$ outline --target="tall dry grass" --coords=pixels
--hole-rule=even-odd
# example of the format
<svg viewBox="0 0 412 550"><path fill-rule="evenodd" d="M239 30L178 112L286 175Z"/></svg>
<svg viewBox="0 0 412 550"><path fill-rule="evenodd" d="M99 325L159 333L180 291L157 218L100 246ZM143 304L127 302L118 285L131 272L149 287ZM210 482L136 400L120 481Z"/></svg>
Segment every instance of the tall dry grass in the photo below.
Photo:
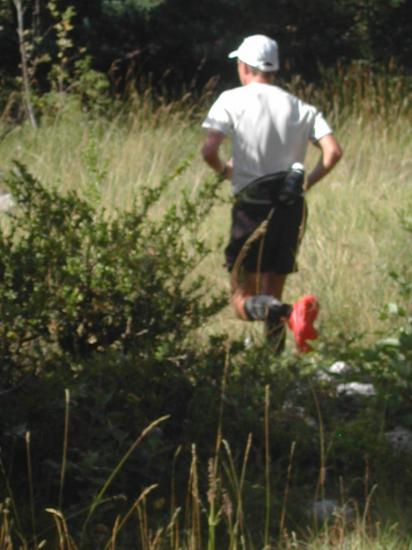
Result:
<svg viewBox="0 0 412 550"><path fill-rule="evenodd" d="M344 158L334 171L308 194L309 223L299 256L299 273L290 277L284 298L292 302L304 293L316 293L321 303L320 326L325 335L334 331L371 334L387 327L379 322L379 312L385 303L396 299L397 289L389 274L390 270L401 270L410 256L409 236L401 228L397 214L412 201L411 179L412 171L409 81L393 76L377 76L360 66L348 69L339 67L334 75L328 75L324 89L305 86L298 80L289 84L308 100L322 105L344 150ZM194 196L210 172L200 158L199 151L203 137L199 124L211 97L194 106L189 97L173 103L154 103L148 94L132 98L122 111L111 116L92 118L70 104L54 117L46 118L36 132L27 125L15 126L0 142L0 171L6 172L14 158L24 162L37 177L64 190L75 189L97 201L108 211L127 208L137 195L142 184L155 185L183 159L192 158L190 166L163 199L165 204L178 200L184 190ZM229 290L229 281L223 267L223 249L230 223L229 184L222 185L222 201L198 227L215 251L201 267L212 287ZM234 333L260 338L259 328L236 321L229 306L207 330L212 332L224 326ZM317 149L310 148L306 164L308 171L316 161ZM226 154L231 155L227 145Z"/></svg>
<svg viewBox="0 0 412 550"><path fill-rule="evenodd" d="M68 515L63 512L61 505L64 486L65 458L68 437L66 430L63 437L62 473L58 508L48 506L44 511L50 518L49 527L36 527L36 519L43 511L37 509L33 497L33 479L28 475L30 499L31 531L24 532L11 488L7 488L9 497L0 504L0 549L5 550L37 550L48 548L55 550L79 550L83 549L126 550L132 549L147 550L282 550L409 550L412 544L399 524L383 525L369 514L371 501L374 497L374 487L365 496L366 501L361 510L354 500L345 500L342 490L342 501L337 509L323 518L310 515L310 507L304 521L293 528L285 526L285 517L288 512L288 490L293 468L294 442L291 448L287 470L284 474L284 489L280 511L275 513L271 496L273 485L270 452L271 428L270 416L271 398L269 386L265 387L263 420L264 442L264 490L260 492L259 510L261 514L262 533L257 532L244 506L247 496L250 454L253 436L249 435L242 457L234 456L227 440L223 438L222 421L223 406L226 398L226 377L229 361L224 372L220 390L221 412L218 423L214 453L208 464L208 472L200 471L196 445L192 446L187 472L186 496L177 497L174 476L181 449L176 449L171 475L170 501L160 507L165 511L160 516L152 513L156 508L156 491L158 484L147 485L129 505L116 507L114 498L106 497L111 484L133 452L156 427L168 420L168 416L160 417L145 428L115 465L89 505ZM107 505L109 510L97 523L93 523L99 507ZM28 472L31 464L30 434L26 433ZM69 410L70 394L66 390L65 424L69 423ZM201 479L208 481L207 494L200 490ZM73 518L81 518L80 526L72 530ZM319 476L323 475L321 462Z"/></svg>
<svg viewBox="0 0 412 550"><path fill-rule="evenodd" d="M324 322L342 331L349 329L370 334L379 329L379 312L385 303L396 301L397 289L389 275L392 270L401 270L409 264L411 247L410 238L400 225L399 214L412 200L412 182L411 131L406 118L398 118L391 127L382 119L366 121L355 117L347 119L338 129L337 133L345 151L345 157L335 171L307 196L310 211L308 229L301 249L299 274L293 279L290 289L293 296L309 290L320 296Z"/></svg>

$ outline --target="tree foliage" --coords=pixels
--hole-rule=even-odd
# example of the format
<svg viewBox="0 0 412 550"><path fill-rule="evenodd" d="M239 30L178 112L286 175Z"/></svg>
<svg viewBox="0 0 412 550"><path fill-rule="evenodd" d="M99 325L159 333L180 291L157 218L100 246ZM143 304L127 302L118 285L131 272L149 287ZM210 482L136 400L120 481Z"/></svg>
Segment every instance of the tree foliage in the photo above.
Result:
<svg viewBox="0 0 412 550"><path fill-rule="evenodd" d="M201 86L213 76L220 75L224 81L234 81L235 73L227 61L227 54L246 34L265 33L276 38L280 46L283 73L298 73L307 79L316 79L319 75L318 68L332 66L338 61L361 59L372 64L384 64L392 60L410 71L412 55L412 4L406 0L349 0L339 1L313 0L306 2L284 0L253 2L249 0L214 0L204 3L187 0L130 0L123 2L112 0L94 0L90 2L75 0L61 0L45 4L25 0L25 28L32 33L34 56L48 55L51 61L57 53L58 31L50 9L50 3L63 15L69 7L74 13L72 38L74 47L70 55L75 59L84 47L92 58L92 68L111 74L113 83L117 86L126 76L136 78L151 76L152 81L177 86ZM2 77L18 74L19 57L16 30L16 16L12 0L3 0L0 12L0 48L2 52Z"/></svg>

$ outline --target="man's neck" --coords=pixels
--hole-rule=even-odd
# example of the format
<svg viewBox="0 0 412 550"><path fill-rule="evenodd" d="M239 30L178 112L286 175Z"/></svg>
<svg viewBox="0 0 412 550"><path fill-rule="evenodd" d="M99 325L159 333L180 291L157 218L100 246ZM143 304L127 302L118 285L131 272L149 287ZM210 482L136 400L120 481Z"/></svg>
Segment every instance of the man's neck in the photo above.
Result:
<svg viewBox="0 0 412 550"><path fill-rule="evenodd" d="M266 84L271 84L273 79L265 77L264 75L258 74L259 75L254 75L254 77L252 80L252 82L254 82Z"/></svg>
<svg viewBox="0 0 412 550"><path fill-rule="evenodd" d="M246 80L245 84L257 83L268 84L273 84L273 77L271 76L267 76L264 74L260 73L252 74L254 73L249 73L246 78L245 80Z"/></svg>

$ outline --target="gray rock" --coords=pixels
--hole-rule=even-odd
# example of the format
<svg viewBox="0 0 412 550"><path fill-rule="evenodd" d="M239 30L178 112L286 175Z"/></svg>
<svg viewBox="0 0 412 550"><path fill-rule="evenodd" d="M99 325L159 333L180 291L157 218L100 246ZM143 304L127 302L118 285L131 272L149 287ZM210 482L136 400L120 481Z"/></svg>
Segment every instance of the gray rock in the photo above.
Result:
<svg viewBox="0 0 412 550"><path fill-rule="evenodd" d="M249 335L247 335L244 339L244 345L247 350L253 346L253 340L251 336Z"/></svg>
<svg viewBox="0 0 412 550"><path fill-rule="evenodd" d="M348 364L343 361L336 361L328 370L328 372L332 374L344 374L348 373L351 369L351 368Z"/></svg>
<svg viewBox="0 0 412 550"><path fill-rule="evenodd" d="M317 372L317 378L322 381L327 382L332 382L336 375L344 375L348 373L351 369L349 365L343 361L337 361L332 365L324 371Z"/></svg>
<svg viewBox="0 0 412 550"><path fill-rule="evenodd" d="M320 522L324 521L328 519L337 512L338 508L338 504L336 500L328 500L326 499L324 500L313 502L308 514L311 515L315 519Z"/></svg>
<svg viewBox="0 0 412 550"><path fill-rule="evenodd" d="M348 520L352 518L354 514L354 509L346 505L339 505L337 501L332 499L326 499L322 500L311 503L307 510L307 516L312 518L316 521L320 523L324 522L332 518L339 516L343 516Z"/></svg>
<svg viewBox="0 0 412 550"><path fill-rule="evenodd" d="M316 377L319 381L324 382L332 382L333 380L333 376L324 371L319 371L316 373Z"/></svg>
<svg viewBox="0 0 412 550"><path fill-rule="evenodd" d="M316 420L311 417L302 406L296 405L291 401L287 400L283 405L282 409L289 417L298 418L302 420L308 427L315 428L318 426Z"/></svg>
<svg viewBox="0 0 412 550"><path fill-rule="evenodd" d="M0 195L0 211L7 211L11 209L11 208L15 206L15 202L11 194L9 193L5 193L7 194Z"/></svg>
<svg viewBox="0 0 412 550"><path fill-rule="evenodd" d="M393 450L397 452L401 452L412 453L412 431L406 428L400 426L396 426L392 431L385 432L385 437Z"/></svg>
<svg viewBox="0 0 412 550"><path fill-rule="evenodd" d="M341 395L352 396L371 396L376 395L376 390L372 384L355 382L346 383L340 384L336 387L337 393Z"/></svg>

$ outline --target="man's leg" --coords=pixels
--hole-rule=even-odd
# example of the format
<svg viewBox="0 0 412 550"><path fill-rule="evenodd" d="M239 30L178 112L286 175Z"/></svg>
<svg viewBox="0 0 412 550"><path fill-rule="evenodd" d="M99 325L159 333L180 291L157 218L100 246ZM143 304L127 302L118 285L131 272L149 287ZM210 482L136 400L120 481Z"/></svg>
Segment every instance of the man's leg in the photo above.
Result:
<svg viewBox="0 0 412 550"><path fill-rule="evenodd" d="M245 272L242 284L236 284L236 288L232 288L232 304L238 317L244 320L249 320L250 318L245 309L245 302L253 296L262 295L271 296L281 301L283 291L287 276L274 273L249 273ZM279 319L273 320L265 320L265 333L267 338L271 341L275 348L275 353L281 353L284 349L286 330L284 322Z"/></svg>
<svg viewBox="0 0 412 550"><path fill-rule="evenodd" d="M284 351L286 338L286 326L284 321L276 319L275 321L269 320L265 320L265 335L268 341L270 341L274 348L275 353L279 354ZM274 273L265 273L262 282L262 292L273 296L280 301L282 300L282 296L287 277L287 275L282 275Z"/></svg>
<svg viewBox="0 0 412 550"><path fill-rule="evenodd" d="M241 284L237 282L232 289L232 295L231 302L238 317L245 320L249 320L249 318L244 308L245 301L252 296L263 294L270 295L280 301L281 301L287 275L282 275L274 273L246 273L244 275L244 279Z"/></svg>
<svg viewBox="0 0 412 550"><path fill-rule="evenodd" d="M284 288L286 282L287 276L286 274L268 273L262 273L260 276L261 281L261 285L260 292L264 294L269 294L281 301Z"/></svg>
<svg viewBox="0 0 412 550"><path fill-rule="evenodd" d="M249 273L245 272L242 283L232 283L231 296L231 303L238 317L244 320L249 320L249 317L246 312L244 306L247 299L259 293L260 293L259 286L259 275L255 273Z"/></svg>

